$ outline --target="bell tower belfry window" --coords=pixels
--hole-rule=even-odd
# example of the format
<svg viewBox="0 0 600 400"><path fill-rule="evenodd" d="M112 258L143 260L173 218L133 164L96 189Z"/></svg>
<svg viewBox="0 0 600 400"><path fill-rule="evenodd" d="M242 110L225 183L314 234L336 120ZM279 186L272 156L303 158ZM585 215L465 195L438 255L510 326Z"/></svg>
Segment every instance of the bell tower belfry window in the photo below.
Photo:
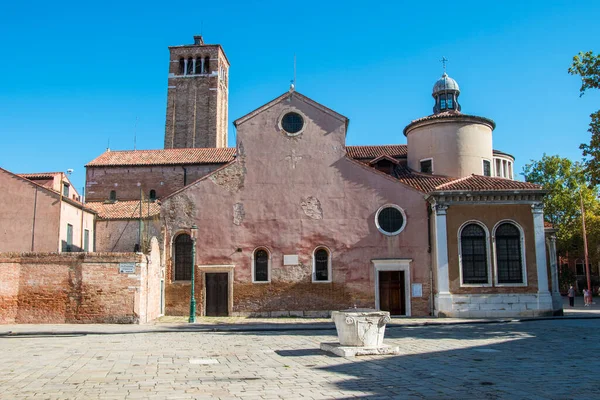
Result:
<svg viewBox="0 0 600 400"><path fill-rule="evenodd" d="M461 107L457 100L460 93L459 87L456 81L448 76L446 72L446 64L447 60L444 56L441 60L444 66L444 72L441 78L434 84L432 95L436 101L433 110L435 115L442 112L455 111L460 111Z"/></svg>

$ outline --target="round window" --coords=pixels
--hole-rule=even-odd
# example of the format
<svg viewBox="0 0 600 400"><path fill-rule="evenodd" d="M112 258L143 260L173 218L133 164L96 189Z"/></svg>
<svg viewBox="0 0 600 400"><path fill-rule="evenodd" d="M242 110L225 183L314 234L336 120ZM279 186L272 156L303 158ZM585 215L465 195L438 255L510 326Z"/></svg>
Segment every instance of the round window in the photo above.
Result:
<svg viewBox="0 0 600 400"><path fill-rule="evenodd" d="M400 233L404 228L406 222L406 218L404 212L400 207L393 205L387 205L380 208L376 214L376 224L379 231L387 235L396 235Z"/></svg>
<svg viewBox="0 0 600 400"><path fill-rule="evenodd" d="M281 127L289 134L296 134L302 130L304 123L303 117L299 114L295 112L289 112L284 115L281 121Z"/></svg>

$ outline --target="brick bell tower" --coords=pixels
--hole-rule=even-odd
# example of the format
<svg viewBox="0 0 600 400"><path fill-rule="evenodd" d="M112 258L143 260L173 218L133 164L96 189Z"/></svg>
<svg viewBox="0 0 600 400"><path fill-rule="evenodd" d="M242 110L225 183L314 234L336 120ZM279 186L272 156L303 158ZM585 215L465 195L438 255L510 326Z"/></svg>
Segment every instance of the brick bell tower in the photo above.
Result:
<svg viewBox="0 0 600 400"><path fill-rule="evenodd" d="M165 136L164 148L194 148L227 147L228 117L228 93L229 61L220 45L204 44L202 36L194 36L194 44L169 47L170 55Z"/></svg>

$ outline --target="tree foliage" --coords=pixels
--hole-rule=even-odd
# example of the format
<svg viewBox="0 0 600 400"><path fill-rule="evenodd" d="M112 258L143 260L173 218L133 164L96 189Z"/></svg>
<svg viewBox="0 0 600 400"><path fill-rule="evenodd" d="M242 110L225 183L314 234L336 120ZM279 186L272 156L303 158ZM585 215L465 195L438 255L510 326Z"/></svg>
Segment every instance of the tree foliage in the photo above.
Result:
<svg viewBox="0 0 600 400"><path fill-rule="evenodd" d="M580 193L582 197L586 214L586 225L588 229L588 239L593 232L595 237L600 237L600 212L600 203L598 199L598 189L590 184L586 175L584 165L556 155L550 156L545 154L540 161L533 160L524 166L523 173L526 181L542 185L548 192L544 200L544 210L545 220L551 223L556 230L558 252L564 254L569 251L579 252L582 243ZM590 253L594 250L590 248Z"/></svg>
<svg viewBox="0 0 600 400"><path fill-rule="evenodd" d="M596 55L591 51L587 52L581 52L573 58L572 64L568 71L572 75L580 75L582 82L580 89L580 97L589 89L600 89L600 54ZM581 144L579 149L583 150L583 155L586 159L586 168L591 181L595 185L600 184L600 109L590 115L591 119L589 131L591 135L590 144Z"/></svg>

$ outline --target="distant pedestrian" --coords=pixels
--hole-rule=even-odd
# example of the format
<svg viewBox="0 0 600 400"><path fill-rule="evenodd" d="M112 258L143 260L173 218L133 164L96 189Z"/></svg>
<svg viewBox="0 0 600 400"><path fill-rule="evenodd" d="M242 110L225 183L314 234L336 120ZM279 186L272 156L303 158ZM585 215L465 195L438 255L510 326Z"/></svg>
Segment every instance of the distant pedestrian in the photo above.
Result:
<svg viewBox="0 0 600 400"><path fill-rule="evenodd" d="M583 289L584 306L587 307L589 305L588 302L589 293L587 289Z"/></svg>
<svg viewBox="0 0 600 400"><path fill-rule="evenodd" d="M570 307L574 307L575 290L573 287L573 285L570 285L570 287L568 291L568 295Z"/></svg>

